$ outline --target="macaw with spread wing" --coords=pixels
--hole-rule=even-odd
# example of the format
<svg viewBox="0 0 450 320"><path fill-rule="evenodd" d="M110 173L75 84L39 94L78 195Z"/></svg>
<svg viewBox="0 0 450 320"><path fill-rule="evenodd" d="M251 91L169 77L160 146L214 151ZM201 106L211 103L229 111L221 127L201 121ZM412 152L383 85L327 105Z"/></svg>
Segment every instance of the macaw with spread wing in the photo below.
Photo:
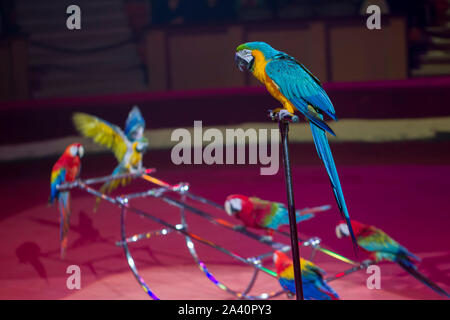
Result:
<svg viewBox="0 0 450 320"><path fill-rule="evenodd" d="M413 254L407 249L401 245L383 231L371 225L367 225L353 220L351 222L359 247L369 254L371 260L377 262L385 260L397 263L400 266L411 275L439 294L448 298L450 298L449 294L418 271L415 264L420 261L420 258ZM338 238L342 238L344 236L349 236L349 232L346 223L342 222L336 226L336 234Z"/></svg>
<svg viewBox="0 0 450 320"><path fill-rule="evenodd" d="M125 124L125 130L123 131L117 126L95 116L83 113L74 113L73 120L75 126L80 133L85 136L93 139L93 141L108 148L114 152L116 158L119 163L112 173L113 176L136 172L143 169L142 162L143 154L146 150L148 145L148 141L143 135L145 127L145 121L136 105L130 112ZM130 182L130 178L123 178L108 181L100 188L100 192L109 194L114 190L121 185L124 186ZM93 211L96 211L101 200L98 197Z"/></svg>
<svg viewBox="0 0 450 320"><path fill-rule="evenodd" d="M324 271L312 262L301 258L300 260L301 266L302 282L303 294L305 300L339 300L339 297L335 290L328 285L323 278L325 271ZM295 288L293 264L292 260L285 254L279 251L275 251L273 256L277 275L280 284L285 291L291 294L295 294L296 289Z"/></svg>
<svg viewBox="0 0 450 320"><path fill-rule="evenodd" d="M58 200L58 207L60 214L60 236L61 258L64 258L68 242L68 233L70 225L70 217L71 213L70 202L70 191L64 191L60 192L56 186L66 183L75 181L80 174L81 166L81 159L84 154L84 147L79 143L73 143L66 148L64 152L54 165L52 169L51 176L50 191L49 204L53 204L55 200Z"/></svg>
<svg viewBox="0 0 450 320"><path fill-rule="evenodd" d="M275 110L281 113L293 113L296 109L303 114L309 122L317 151L326 168L339 209L349 228L355 252L357 248L356 240L351 227L349 215L335 164L327 138L326 132L335 135L331 128L324 121L324 114L337 121L334 108L320 81L302 64L286 53L276 50L266 43L262 42L248 42L237 47L235 57L236 63L241 71L248 70L261 82L265 85L269 93L282 104L283 108Z"/></svg>
<svg viewBox="0 0 450 320"><path fill-rule="evenodd" d="M249 197L242 195L231 195L226 198L224 207L228 215L234 216L242 221L246 227L248 227L267 230L268 235L272 236L274 231L283 225L289 225L289 218L288 211L284 204L276 202L267 201L256 197ZM308 220L314 217L314 213L328 210L331 206L320 206L322 207L306 208L301 210L297 210L296 215L296 221L297 223Z"/></svg>

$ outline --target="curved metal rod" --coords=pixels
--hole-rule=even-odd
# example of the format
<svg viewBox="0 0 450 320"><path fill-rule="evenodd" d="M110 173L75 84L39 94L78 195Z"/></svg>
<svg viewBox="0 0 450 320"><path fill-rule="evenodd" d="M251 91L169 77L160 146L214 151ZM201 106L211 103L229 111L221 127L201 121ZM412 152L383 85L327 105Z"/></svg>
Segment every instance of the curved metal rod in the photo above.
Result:
<svg viewBox="0 0 450 320"><path fill-rule="evenodd" d="M147 174L157 171L153 168L148 169L143 169L136 172L116 175L111 175L100 177L93 178L82 180L76 180L72 182L67 182L56 186L57 190L64 191L69 190L73 188L78 187L81 185L88 185L101 183L125 178L130 178L135 179L142 176L143 174Z"/></svg>
<svg viewBox="0 0 450 320"><path fill-rule="evenodd" d="M160 300L150 289L144 280L139 274L133 258L129 250L129 248L127 242L125 223L125 215L126 211L125 206L121 205L121 235L122 241L121 246L123 247L127 260L127 262L132 272L136 279L143 289L152 299L156 300Z"/></svg>
<svg viewBox="0 0 450 320"><path fill-rule="evenodd" d="M166 196L158 196L163 200L169 204L175 206L179 208L183 208L190 212L199 216L207 220L213 224L220 226L232 231L240 233L244 235L270 247L275 250L281 250L287 246L287 245L269 240L260 235L245 228L239 225L235 225L224 220L215 218L211 215L202 210L196 208L188 205L183 202L177 200Z"/></svg>
<svg viewBox="0 0 450 320"><path fill-rule="evenodd" d="M130 243L137 242L141 240L148 239L152 237L159 236L163 236L167 235L172 232L174 231L170 229L162 228L164 229L146 232L133 235L126 238L125 241L127 244ZM124 241L116 241L116 246L122 246L122 245Z"/></svg>
<svg viewBox="0 0 450 320"><path fill-rule="evenodd" d="M259 295L247 295L253 287L255 283L259 270L255 268L251 279L246 289L242 292L237 291L230 288L216 279L213 274L209 271L204 262L200 260L194 244L190 237L187 234L185 237L187 247L189 252L200 269L206 276L211 282L221 289L231 294L237 298L241 299L258 300L269 299L277 296L285 292L284 291L267 293L263 293ZM188 230L188 226L186 220L185 207L180 207L181 223L186 231ZM186 199L186 195L183 194L181 198L182 203L184 203Z"/></svg>
<svg viewBox="0 0 450 320"><path fill-rule="evenodd" d="M259 271L258 269L254 269L254 272L250 281L246 288L243 292L244 295L246 295L250 292L254 285L257 279L258 273L259 275Z"/></svg>
<svg viewBox="0 0 450 320"><path fill-rule="evenodd" d="M370 260L365 260L358 265L352 268L346 270L342 272L340 272L325 279L326 282L330 282L338 279L342 277L358 271L364 269L368 268L371 264L372 265L376 264L376 261Z"/></svg>
<svg viewBox="0 0 450 320"><path fill-rule="evenodd" d="M182 226L175 226L163 220L144 211L137 208L131 206L127 203L122 204L127 208L127 210L135 213L140 216L145 217L160 224L177 232L183 235L188 236L192 239L222 252L245 264L251 265L273 277L277 277L277 273L259 264L254 264L247 260L247 259L216 244L197 235L188 232L184 230Z"/></svg>
<svg viewBox="0 0 450 320"><path fill-rule="evenodd" d="M274 277L277 277L276 273L258 264L250 264L250 262L244 258L226 249L198 236L188 232L181 226L177 227L170 224L161 219L151 215L139 209L130 206L126 202L124 205L127 209L127 210L135 213L141 216L146 217L167 227L177 232L213 248L214 248L246 264L251 265L255 268L260 270ZM269 293L264 293L257 296L244 295L231 289L230 289L216 279L209 271L206 266L202 261L198 260L198 264L202 271L206 274L208 278L220 288L228 292L233 294L238 297L241 297L245 299L267 299L275 297L285 293L285 291L281 291ZM133 273L135 274L136 278L140 284L145 283L143 279L139 275L136 268ZM148 287L143 287L146 292L147 292ZM191 243L188 248L194 246ZM132 266L134 266L133 262Z"/></svg>
<svg viewBox="0 0 450 320"><path fill-rule="evenodd" d="M128 247L128 242L135 242L148 237L153 232L142 234L127 238L125 230L125 208L142 216L144 216L165 226L168 227L167 232L174 231L185 235L187 242L188 248L192 247L197 258L196 262L200 268L212 282L238 297L246 299L268 299L285 293L284 291L260 294L262 295L252 296L247 294L253 286L256 279L257 274L262 271L272 276L276 277L276 273L271 270L266 268L259 264L252 264L250 260L242 257L205 239L199 237L184 230L183 225L174 226L141 210L135 208L129 207L127 196L113 198L102 193L88 186L88 184L93 184L105 180L110 180L115 178L110 176L85 180L78 180L71 184L58 186L60 190L69 190L74 188L78 188L98 197L100 197L118 206L122 209L121 225L122 237L122 241L116 244L123 247L130 269L140 285L149 296L154 299L159 299L149 288L142 277L140 276ZM252 279L244 292L238 292L228 288L219 282L214 277L208 270L203 262L199 260L193 243L191 239L198 241L216 249L248 265L252 265L255 269ZM143 197L150 196L163 198L168 203L198 214L202 216L214 224L223 226L243 234L270 246L274 249L283 250L284 248L278 248L280 243L268 241L261 241L258 235L243 228L238 227L221 219L216 219L206 213L188 206L184 202L176 203L173 198L168 198L161 195L168 191L172 191L181 195L186 194L190 199L204 203L223 210L223 206L202 197L187 192L189 188L187 184L180 184L173 186L158 179L144 173L140 177L147 177L144 179L160 186L158 190L148 190L147 192L136 194L135 197ZM350 264L357 266L328 278L327 281L331 281L356 271L364 268L363 263L357 263L325 248L316 245L314 248L335 258ZM146 169L148 174L155 169ZM138 239L133 239L138 236Z"/></svg>
<svg viewBox="0 0 450 320"><path fill-rule="evenodd" d="M344 262L352 265L359 266L359 263L345 257L339 254L328 249L324 248L320 246L316 246L315 249L338 260L340 260ZM189 192L186 192L186 195L193 200L206 204L210 205L218 209L223 210L225 210L223 206L215 202L197 195L193 194ZM278 230L274 230L275 232L276 233L286 237L290 237L290 234L286 232ZM301 238L299 238L299 242L302 243L306 242L306 240ZM215 219L220 223L221 222L223 221L221 220Z"/></svg>
<svg viewBox="0 0 450 320"><path fill-rule="evenodd" d="M148 174L142 174L141 178L164 188L167 190L171 189L186 196L191 199L211 206L221 210L224 210L223 206L215 202L200 196L194 194L188 191L190 187L186 184L181 184L173 186L168 183L163 181ZM359 266L359 263L345 257L337 253L323 247L319 245L313 247L319 251L336 259L355 266ZM224 227L235 227L230 223L229 223L221 219L215 219L210 216L208 220L214 224L218 224ZM255 238L253 233L248 231L244 226L238 230L234 228L234 230L242 233L253 238ZM275 230L276 233L290 238L290 234L279 230ZM299 237L299 241L305 246L305 240L300 238ZM173 204L178 205L174 203L174 199L169 199L170 202L171 200ZM262 242L268 242L257 239Z"/></svg>

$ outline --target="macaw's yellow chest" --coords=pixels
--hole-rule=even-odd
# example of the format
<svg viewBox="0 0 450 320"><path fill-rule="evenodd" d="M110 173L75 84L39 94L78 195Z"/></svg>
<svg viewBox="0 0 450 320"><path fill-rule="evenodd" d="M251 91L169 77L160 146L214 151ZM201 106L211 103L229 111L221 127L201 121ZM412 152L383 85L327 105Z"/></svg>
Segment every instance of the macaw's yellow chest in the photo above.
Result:
<svg viewBox="0 0 450 320"><path fill-rule="evenodd" d="M271 95L276 99L282 103L283 107L289 111L290 113L294 113L294 109L293 105L289 101L280 91L278 86L272 80L267 74L265 70L266 66L269 61L266 60L261 52L255 49L252 54L255 57L253 70L252 72L255 77L266 86L266 88Z"/></svg>
<svg viewBox="0 0 450 320"><path fill-rule="evenodd" d="M142 159L142 153L136 152L134 149L133 152L130 158L130 165L134 167L138 166L139 163Z"/></svg>
<svg viewBox="0 0 450 320"><path fill-rule="evenodd" d="M294 279L294 274L293 267L289 267L285 269L280 273L280 277L289 280Z"/></svg>
<svg viewBox="0 0 450 320"><path fill-rule="evenodd" d="M252 54L254 58L254 63L252 71L253 75L261 82L265 84L267 80L267 76L265 71L265 67L266 67L268 61L266 60L264 56L261 52L257 50L253 50Z"/></svg>

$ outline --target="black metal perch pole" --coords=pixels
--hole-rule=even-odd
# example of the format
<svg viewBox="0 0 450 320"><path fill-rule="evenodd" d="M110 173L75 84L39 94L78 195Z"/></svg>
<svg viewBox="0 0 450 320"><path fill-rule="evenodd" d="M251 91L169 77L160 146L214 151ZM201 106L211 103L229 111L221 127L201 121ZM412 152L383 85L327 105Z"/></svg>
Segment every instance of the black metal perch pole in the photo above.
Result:
<svg viewBox="0 0 450 320"><path fill-rule="evenodd" d="M298 239L296 217L294 197L292 182L292 178L290 162L289 147L289 142L288 135L290 122L298 122L298 117L283 110L274 115L272 111L269 111L269 116L274 120L278 120L279 127L282 143L282 154L284 171L287 194L290 229L291 246L294 272L294 279L296 291L296 300L304 300L303 292L300 257Z"/></svg>

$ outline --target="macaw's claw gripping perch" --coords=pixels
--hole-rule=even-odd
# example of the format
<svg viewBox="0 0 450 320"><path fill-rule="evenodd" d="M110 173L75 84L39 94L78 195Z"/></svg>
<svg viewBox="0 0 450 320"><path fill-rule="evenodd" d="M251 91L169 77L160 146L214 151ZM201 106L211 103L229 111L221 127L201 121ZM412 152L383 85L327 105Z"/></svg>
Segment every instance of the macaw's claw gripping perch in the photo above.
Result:
<svg viewBox="0 0 450 320"><path fill-rule="evenodd" d="M291 113L284 109L280 109L282 110L268 110L268 115L271 120L276 121L282 121L286 122L295 123L299 122L299 118L296 114Z"/></svg>

